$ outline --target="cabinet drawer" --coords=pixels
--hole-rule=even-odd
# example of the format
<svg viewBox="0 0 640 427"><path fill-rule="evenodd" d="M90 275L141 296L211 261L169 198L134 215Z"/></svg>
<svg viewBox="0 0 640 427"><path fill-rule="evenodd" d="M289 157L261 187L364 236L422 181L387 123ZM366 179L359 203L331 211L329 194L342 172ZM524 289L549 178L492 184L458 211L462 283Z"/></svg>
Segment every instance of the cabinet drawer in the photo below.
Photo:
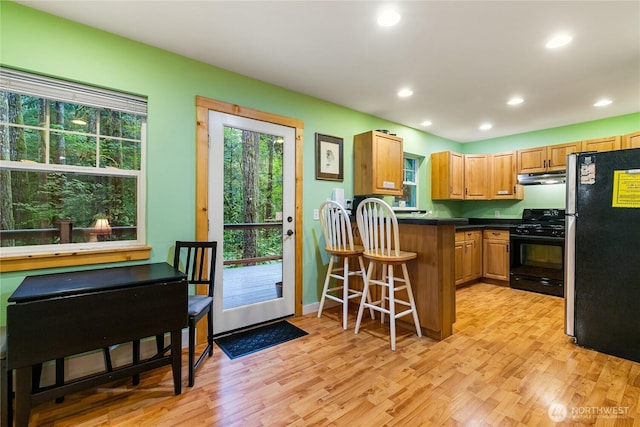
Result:
<svg viewBox="0 0 640 427"><path fill-rule="evenodd" d="M509 230L503 230L487 229L489 230L484 230L484 231L483 235L484 239L489 239L504 240L508 241L510 233Z"/></svg>

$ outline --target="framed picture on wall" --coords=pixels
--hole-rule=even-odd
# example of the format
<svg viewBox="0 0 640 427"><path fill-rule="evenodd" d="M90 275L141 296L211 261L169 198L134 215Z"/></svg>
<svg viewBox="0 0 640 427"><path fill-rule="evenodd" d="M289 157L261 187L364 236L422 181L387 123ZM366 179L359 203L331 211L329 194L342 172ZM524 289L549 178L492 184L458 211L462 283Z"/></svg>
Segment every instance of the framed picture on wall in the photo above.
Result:
<svg viewBox="0 0 640 427"><path fill-rule="evenodd" d="M316 133L315 135L316 141L316 179L320 180L343 181L343 138Z"/></svg>

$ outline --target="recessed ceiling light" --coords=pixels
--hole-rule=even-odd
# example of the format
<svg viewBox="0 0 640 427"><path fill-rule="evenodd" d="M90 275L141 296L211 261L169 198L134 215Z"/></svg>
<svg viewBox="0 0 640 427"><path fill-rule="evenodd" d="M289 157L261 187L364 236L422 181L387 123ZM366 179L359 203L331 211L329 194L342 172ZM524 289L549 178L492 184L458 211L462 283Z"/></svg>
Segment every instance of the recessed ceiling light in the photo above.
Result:
<svg viewBox="0 0 640 427"><path fill-rule="evenodd" d="M507 103L509 105L516 105L520 104L524 102L524 99L516 96L516 97L511 98Z"/></svg>
<svg viewBox="0 0 640 427"><path fill-rule="evenodd" d="M421 123L420 122L421 126L423 126L427 127L432 125L432 122L428 120L426 120Z"/></svg>
<svg viewBox="0 0 640 427"><path fill-rule="evenodd" d="M593 104L594 106L599 107L610 105L612 102L612 100L608 99L602 99Z"/></svg>
<svg viewBox="0 0 640 427"><path fill-rule="evenodd" d="M490 123L482 123L479 128L482 130L488 130L492 128L494 126Z"/></svg>
<svg viewBox="0 0 640 427"><path fill-rule="evenodd" d="M378 25L385 27L390 27L395 25L399 22L401 18L399 14L395 11L391 10L386 10L379 14L377 20Z"/></svg>
<svg viewBox="0 0 640 427"><path fill-rule="evenodd" d="M413 95L413 91L411 89L407 88L403 88L396 94L400 97L408 97Z"/></svg>
<svg viewBox="0 0 640 427"><path fill-rule="evenodd" d="M572 41L572 37L568 34L564 33L565 34L559 34L550 39L546 44L546 48L553 49L558 48L564 46L568 44Z"/></svg>

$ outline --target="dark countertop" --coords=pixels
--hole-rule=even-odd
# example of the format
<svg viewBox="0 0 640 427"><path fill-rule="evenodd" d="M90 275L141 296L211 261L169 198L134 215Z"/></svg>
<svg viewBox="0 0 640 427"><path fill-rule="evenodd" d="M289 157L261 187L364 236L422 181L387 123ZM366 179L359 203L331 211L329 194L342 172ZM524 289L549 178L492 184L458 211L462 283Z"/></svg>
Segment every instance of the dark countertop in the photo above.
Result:
<svg viewBox="0 0 640 427"><path fill-rule="evenodd" d="M405 213L395 213L399 224L411 224L436 226L445 225L454 225L456 230L481 229L489 228L492 229L509 229L521 224L522 220L507 218L503 219L495 218L434 218L422 213L417 214ZM355 222L355 215L350 218Z"/></svg>
<svg viewBox="0 0 640 427"><path fill-rule="evenodd" d="M468 225L469 221L468 218L435 218L419 215L403 214L401 215L397 215L398 223L403 224L434 225L434 226L443 225L454 225L455 227Z"/></svg>
<svg viewBox="0 0 640 427"><path fill-rule="evenodd" d="M510 229L522 223L521 219L517 219L479 218L469 218L468 224L464 225L456 226L456 230L479 229Z"/></svg>

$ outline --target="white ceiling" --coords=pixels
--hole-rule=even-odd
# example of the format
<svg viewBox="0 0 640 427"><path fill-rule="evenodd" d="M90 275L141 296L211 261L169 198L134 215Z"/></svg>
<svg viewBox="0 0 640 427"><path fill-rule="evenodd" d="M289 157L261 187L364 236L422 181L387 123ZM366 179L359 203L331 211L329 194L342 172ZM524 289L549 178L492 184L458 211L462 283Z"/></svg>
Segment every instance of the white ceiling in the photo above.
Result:
<svg viewBox="0 0 640 427"><path fill-rule="evenodd" d="M273 84L460 142L473 141L593 120L640 111L640 1L406 1L391 3L367 1L191 1L17 0L22 4L73 20ZM394 7L402 16L396 27L383 28L376 25L376 16L383 7ZM572 43L555 51L543 47L551 36L563 30L573 35ZM399 99L395 93L405 85L415 92L411 98ZM514 107L505 104L512 95L521 95L526 102ZM592 105L603 96L614 101L610 106L597 108ZM477 128L484 121L493 122L493 128L484 132ZM428 119L434 124L426 129L419 124Z"/></svg>

